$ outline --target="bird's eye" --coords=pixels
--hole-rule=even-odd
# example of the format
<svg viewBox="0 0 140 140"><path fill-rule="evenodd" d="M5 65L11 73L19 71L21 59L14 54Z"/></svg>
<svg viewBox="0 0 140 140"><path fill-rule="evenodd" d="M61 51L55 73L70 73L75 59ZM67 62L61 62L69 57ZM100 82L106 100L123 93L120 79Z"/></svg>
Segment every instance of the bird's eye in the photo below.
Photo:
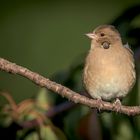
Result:
<svg viewBox="0 0 140 140"><path fill-rule="evenodd" d="M102 37L106 35L103 33L100 34L101 38Z"/></svg>

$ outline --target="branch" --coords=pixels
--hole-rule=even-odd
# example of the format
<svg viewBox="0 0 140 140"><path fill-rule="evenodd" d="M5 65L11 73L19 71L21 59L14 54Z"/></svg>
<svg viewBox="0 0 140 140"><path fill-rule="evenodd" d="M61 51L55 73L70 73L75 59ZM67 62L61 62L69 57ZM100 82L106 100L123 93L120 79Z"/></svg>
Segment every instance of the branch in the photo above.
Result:
<svg viewBox="0 0 140 140"><path fill-rule="evenodd" d="M79 94L73 91L68 88L50 80L49 79L42 76L37 73L33 72L28 69L10 62L2 58L0 58L0 69L7 72L14 74L17 74L22 76L30 80L34 83L42 87L45 87L50 90L56 93L57 93L63 97L67 98L67 99L72 101L75 103L79 103L88 106L92 108L96 108L100 110L111 111L120 113L125 114L131 116L140 115L140 107L138 106L132 106L134 107L126 106L122 105L118 110L118 108L114 108L113 104L109 102L104 102L103 100L101 105L99 102L99 101L92 99L89 98Z"/></svg>

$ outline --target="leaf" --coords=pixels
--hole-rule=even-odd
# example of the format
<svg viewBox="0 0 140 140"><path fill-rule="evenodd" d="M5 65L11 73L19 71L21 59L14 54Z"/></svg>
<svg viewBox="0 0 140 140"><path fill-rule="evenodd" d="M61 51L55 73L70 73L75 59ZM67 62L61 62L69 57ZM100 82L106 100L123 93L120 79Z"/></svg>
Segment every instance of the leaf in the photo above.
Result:
<svg viewBox="0 0 140 140"><path fill-rule="evenodd" d="M39 136L38 136L37 132L33 132L31 133L24 138L24 140L39 140Z"/></svg>
<svg viewBox="0 0 140 140"><path fill-rule="evenodd" d="M132 140L134 138L130 125L131 124L127 121L123 121L125 122L121 122L120 126L118 128L118 135L117 135L115 140Z"/></svg>
<svg viewBox="0 0 140 140"><path fill-rule="evenodd" d="M73 110L68 113L68 114L64 119L64 129L66 133L69 138L69 139L73 140L74 139L78 140L79 137L77 133L78 126L81 118L86 115L89 111L89 108L84 106L79 106L73 109Z"/></svg>
<svg viewBox="0 0 140 140"><path fill-rule="evenodd" d="M88 113L87 115L83 116L80 120L79 125L77 129L79 131L77 131L81 139L82 138L84 140L102 140L102 135L101 128L98 115L96 110L92 110L94 111Z"/></svg>
<svg viewBox="0 0 140 140"><path fill-rule="evenodd" d="M41 88L41 89L37 95L36 100L36 105L41 109L45 110L45 111L50 108L51 105L52 107L53 101L50 95L46 89L47 88Z"/></svg>
<svg viewBox="0 0 140 140"><path fill-rule="evenodd" d="M54 126L49 125L41 127L40 131L40 135L43 140L66 140L66 137L65 136L60 129Z"/></svg>

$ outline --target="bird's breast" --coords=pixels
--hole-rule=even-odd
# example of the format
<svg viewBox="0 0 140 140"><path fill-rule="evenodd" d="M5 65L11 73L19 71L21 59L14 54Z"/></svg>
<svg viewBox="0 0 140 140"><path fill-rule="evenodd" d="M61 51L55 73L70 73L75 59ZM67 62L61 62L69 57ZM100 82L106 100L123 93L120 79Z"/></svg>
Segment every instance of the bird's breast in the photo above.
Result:
<svg viewBox="0 0 140 140"><path fill-rule="evenodd" d="M87 89L91 94L104 93L108 93L108 97L104 94L107 98L113 98L112 97L113 95L110 96L109 94L118 94L118 96L124 96L121 94L125 94L129 91L133 84L135 80L135 76L134 67L133 61L131 57L129 59L128 56L129 56L127 51L123 50L119 52L116 51L118 50L111 50L107 49L109 50L96 50L90 51L87 57L84 72L84 82Z"/></svg>

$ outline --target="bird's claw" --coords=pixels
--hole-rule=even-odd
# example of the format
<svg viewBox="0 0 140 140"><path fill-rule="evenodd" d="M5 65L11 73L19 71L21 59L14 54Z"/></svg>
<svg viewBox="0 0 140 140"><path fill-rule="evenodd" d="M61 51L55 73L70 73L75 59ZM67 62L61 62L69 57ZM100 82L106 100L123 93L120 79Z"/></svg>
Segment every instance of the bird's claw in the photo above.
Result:
<svg viewBox="0 0 140 140"><path fill-rule="evenodd" d="M97 102L99 105L98 111L100 112L103 107L103 103L102 99L97 99Z"/></svg>
<svg viewBox="0 0 140 140"><path fill-rule="evenodd" d="M113 107L118 113L121 108L121 101L117 98L113 104Z"/></svg>

